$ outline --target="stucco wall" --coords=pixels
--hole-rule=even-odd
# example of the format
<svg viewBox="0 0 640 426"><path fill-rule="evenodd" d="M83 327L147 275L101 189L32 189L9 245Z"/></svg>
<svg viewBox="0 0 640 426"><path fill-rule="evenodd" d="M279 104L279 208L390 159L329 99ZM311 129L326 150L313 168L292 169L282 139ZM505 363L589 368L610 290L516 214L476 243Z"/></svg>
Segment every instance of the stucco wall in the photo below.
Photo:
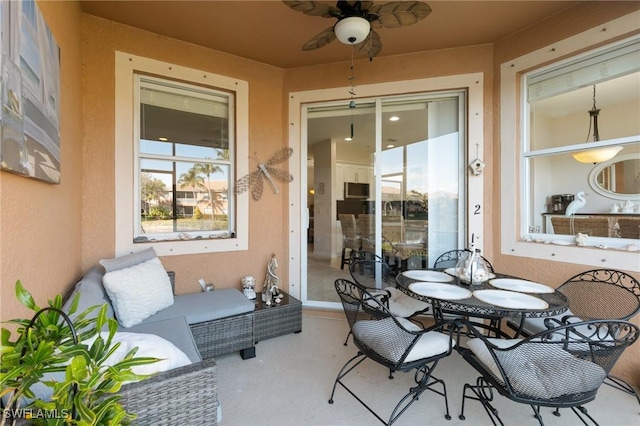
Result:
<svg viewBox="0 0 640 426"><path fill-rule="evenodd" d="M114 185L114 54L116 50L187 67L241 79L249 82L249 153L257 153L258 158L267 158L278 149L286 145L282 130L282 91L283 71L278 68L164 37L89 15L84 15L82 25L84 61L83 75L84 115L83 211L82 266L86 270L102 258L115 256ZM250 201L250 230L249 251L175 256L165 256L161 258L165 268L176 272L176 292L181 293L200 291L198 279L203 278L219 287L240 287L240 279L246 275L254 275L260 284L264 280L267 264L273 252L281 263L277 271L282 283L287 283L287 270L285 262L288 253L286 190L277 195L266 189L260 201ZM257 166L250 162L251 171Z"/></svg>
<svg viewBox="0 0 640 426"><path fill-rule="evenodd" d="M60 112L61 184L54 185L0 171L0 318L4 320L21 316L26 316L30 313L15 300L15 281L20 279L27 289L32 292L40 305L46 305L46 300L67 289L72 281L81 275L81 236L82 206L81 201L82 175L82 78L80 28L82 15L78 2L38 2L39 7L60 48Z"/></svg>

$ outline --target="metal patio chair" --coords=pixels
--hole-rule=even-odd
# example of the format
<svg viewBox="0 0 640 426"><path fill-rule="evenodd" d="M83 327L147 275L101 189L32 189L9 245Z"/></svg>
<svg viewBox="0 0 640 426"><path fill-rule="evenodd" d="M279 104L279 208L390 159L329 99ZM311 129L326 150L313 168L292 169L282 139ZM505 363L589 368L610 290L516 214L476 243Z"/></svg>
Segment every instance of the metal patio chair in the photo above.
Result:
<svg viewBox="0 0 640 426"><path fill-rule="evenodd" d="M335 379L329 402L332 405L338 384L346 390L381 422L386 425L392 425L427 389L445 398L445 418L450 419L445 381L436 378L432 374L439 360L451 354L454 343L450 335L439 332L447 324L443 323L424 329L405 319L395 317L381 301L361 285L345 279L337 279L334 284L341 301L358 353L346 362ZM393 371L415 371L414 378L416 383L398 402L388 418L384 419L346 384L346 377L363 362L367 359L371 360ZM350 378L357 380L358 375L354 373ZM436 389L438 385L442 385L442 390Z"/></svg>
<svg viewBox="0 0 640 426"><path fill-rule="evenodd" d="M365 252L359 252L358 257L351 262L349 266L349 270L353 281L367 289L370 293L378 298L394 316L410 319L427 312L430 308L430 304L420 301L409 296L396 288L396 278L395 274L389 265L381 258L373 253ZM345 341L346 346L350 333ZM419 321L413 320L421 325Z"/></svg>
<svg viewBox="0 0 640 426"><path fill-rule="evenodd" d="M610 269L595 269L580 273L566 280L557 290L563 293L569 300L569 310L563 314L552 319L538 318L525 318L520 329L520 323L512 319L507 322L508 326L515 330L519 330L522 335L527 336L555 327L562 318L575 316L574 321L594 319L623 320L628 320L640 312L640 282L631 276L621 271ZM606 384L629 394L634 395L640 405L640 397L633 387L618 377L608 375Z"/></svg>
<svg viewBox="0 0 640 426"><path fill-rule="evenodd" d="M590 320L573 323L567 323L523 339L508 339L488 338L472 325L467 325L473 336L462 348L459 344L457 349L467 362L480 373L474 385L467 383L464 387L460 419L464 420L465 400L470 399L479 401L494 424L504 425L493 405L494 391L515 402L530 405L539 424L544 425L539 407L570 408L587 425L586 419L598 424L583 406L594 399L599 388L604 382L609 372L624 350L637 340L639 331L637 326L629 322L618 320Z"/></svg>

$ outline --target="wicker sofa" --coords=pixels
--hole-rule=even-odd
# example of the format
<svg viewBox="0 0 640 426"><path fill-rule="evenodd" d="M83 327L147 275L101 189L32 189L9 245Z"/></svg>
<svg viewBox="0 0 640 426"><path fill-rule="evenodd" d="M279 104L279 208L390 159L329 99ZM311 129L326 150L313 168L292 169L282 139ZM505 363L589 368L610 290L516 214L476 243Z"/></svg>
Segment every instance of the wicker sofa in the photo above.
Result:
<svg viewBox="0 0 640 426"><path fill-rule="evenodd" d="M118 328L121 332L155 334L172 343L186 354L192 364L164 371L147 380L124 385L121 390L122 402L127 411L137 414L136 424L143 425L205 424L216 425L220 414L217 393L217 367L213 356L238 351L244 359L255 356L253 336L253 312L255 305L236 289L221 289L210 292L174 296L174 303L138 324L128 328ZM76 285L66 301L69 305L75 293L80 293L80 302L77 313L91 306L108 303L108 315L115 317L111 302L103 284L104 268L97 266L88 271ZM175 274L168 272L173 287Z"/></svg>

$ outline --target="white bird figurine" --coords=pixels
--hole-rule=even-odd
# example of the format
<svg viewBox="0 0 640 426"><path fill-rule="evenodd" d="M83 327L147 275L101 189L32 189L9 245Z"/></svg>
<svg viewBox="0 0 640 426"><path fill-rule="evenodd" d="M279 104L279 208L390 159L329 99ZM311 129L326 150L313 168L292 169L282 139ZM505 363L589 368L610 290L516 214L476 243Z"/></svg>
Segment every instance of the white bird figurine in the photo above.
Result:
<svg viewBox="0 0 640 426"><path fill-rule="evenodd" d="M575 234L574 223L574 214L579 210L585 206L586 202L584 195L589 195L582 191L581 191L576 194L575 198L567 207L565 211L565 216L570 218L569 223L571 236Z"/></svg>
<svg viewBox="0 0 640 426"><path fill-rule="evenodd" d="M589 195L582 191L581 191L576 194L576 198L568 205L565 211L565 217L569 217L576 213L579 210L585 206L586 202L584 195Z"/></svg>

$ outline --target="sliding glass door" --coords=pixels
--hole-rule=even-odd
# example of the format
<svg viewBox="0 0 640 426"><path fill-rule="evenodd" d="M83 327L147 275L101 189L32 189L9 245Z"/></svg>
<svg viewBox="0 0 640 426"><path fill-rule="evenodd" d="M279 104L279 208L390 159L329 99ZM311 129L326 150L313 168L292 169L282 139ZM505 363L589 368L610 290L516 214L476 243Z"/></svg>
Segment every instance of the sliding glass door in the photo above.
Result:
<svg viewBox="0 0 640 426"><path fill-rule="evenodd" d="M339 302L333 286L336 277L350 278L348 261L353 250L362 249L382 257L397 271L430 267L441 252L464 246L465 189L465 91L358 100L354 108L348 101L305 105L306 121L307 167L306 193L309 216L306 243L306 300L311 306ZM350 229L355 223L355 235Z"/></svg>

